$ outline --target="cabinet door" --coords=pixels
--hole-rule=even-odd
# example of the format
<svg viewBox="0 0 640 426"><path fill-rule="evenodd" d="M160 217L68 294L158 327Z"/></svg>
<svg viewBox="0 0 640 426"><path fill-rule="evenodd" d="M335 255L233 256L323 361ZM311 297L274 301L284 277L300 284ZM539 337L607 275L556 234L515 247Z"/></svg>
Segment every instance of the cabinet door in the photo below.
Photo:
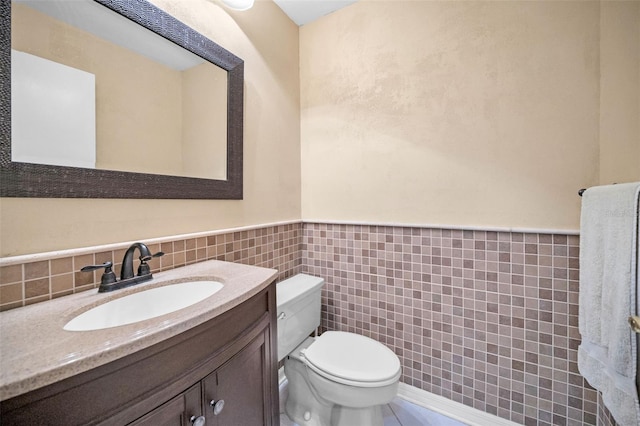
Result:
<svg viewBox="0 0 640 426"><path fill-rule="evenodd" d="M201 388L199 383L179 395L130 424L132 426L191 426L191 417L197 417L202 415L201 410Z"/></svg>
<svg viewBox="0 0 640 426"><path fill-rule="evenodd" d="M243 349L213 373L205 378L202 382L206 408L207 425L226 426L261 426L271 424L271 417L269 381L269 371L267 362L268 346L266 336L269 331L265 330ZM215 416L214 407L210 402L219 403L222 399L225 407ZM208 421L213 417L213 423Z"/></svg>

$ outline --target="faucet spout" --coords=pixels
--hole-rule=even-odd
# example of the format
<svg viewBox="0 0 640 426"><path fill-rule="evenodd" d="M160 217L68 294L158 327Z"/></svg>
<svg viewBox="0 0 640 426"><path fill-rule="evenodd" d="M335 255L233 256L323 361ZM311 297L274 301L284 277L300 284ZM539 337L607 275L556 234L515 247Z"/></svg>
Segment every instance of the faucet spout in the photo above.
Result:
<svg viewBox="0 0 640 426"><path fill-rule="evenodd" d="M98 290L99 293L107 292L127 287L153 279L151 269L147 261L155 257L164 256L163 252L151 254L149 249L144 243L136 242L129 247L126 251L123 259L121 271L121 279L117 281L114 273L111 268L113 265L111 261L106 262L101 265L89 265L80 270L84 272L88 272L105 267L105 271L101 279L101 284ZM139 257L140 263L136 276L134 276L133 267L133 260L136 249L140 253Z"/></svg>
<svg viewBox="0 0 640 426"><path fill-rule="evenodd" d="M136 248L140 253L139 260L144 263L152 258L150 251L145 244L140 242L136 242L129 247L125 253L122 264L121 275L121 280L128 279L134 277L133 264L133 258ZM145 272L149 273L148 271ZM148 264L147 267L148 270Z"/></svg>

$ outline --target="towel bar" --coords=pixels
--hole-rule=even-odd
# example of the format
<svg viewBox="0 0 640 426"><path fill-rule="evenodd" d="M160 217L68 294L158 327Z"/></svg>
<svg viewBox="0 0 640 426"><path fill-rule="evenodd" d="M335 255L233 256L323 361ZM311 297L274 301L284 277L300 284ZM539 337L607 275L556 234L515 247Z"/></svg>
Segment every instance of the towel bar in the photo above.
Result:
<svg viewBox="0 0 640 426"><path fill-rule="evenodd" d="M581 188L580 190L579 188L578 195L581 196L582 196L584 192L585 192L587 188ZM615 182L611 184L615 185L618 183Z"/></svg>

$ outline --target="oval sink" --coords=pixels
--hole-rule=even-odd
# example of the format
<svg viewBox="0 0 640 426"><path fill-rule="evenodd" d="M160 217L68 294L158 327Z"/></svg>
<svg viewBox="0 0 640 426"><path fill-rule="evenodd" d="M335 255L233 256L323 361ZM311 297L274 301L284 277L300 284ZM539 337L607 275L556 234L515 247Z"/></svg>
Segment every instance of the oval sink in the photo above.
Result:
<svg viewBox="0 0 640 426"><path fill-rule="evenodd" d="M154 288L119 298L95 307L75 317L62 328L68 331L85 331L102 329L125 325L153 318L183 309L207 298L222 289L223 284L215 281L191 281Z"/></svg>

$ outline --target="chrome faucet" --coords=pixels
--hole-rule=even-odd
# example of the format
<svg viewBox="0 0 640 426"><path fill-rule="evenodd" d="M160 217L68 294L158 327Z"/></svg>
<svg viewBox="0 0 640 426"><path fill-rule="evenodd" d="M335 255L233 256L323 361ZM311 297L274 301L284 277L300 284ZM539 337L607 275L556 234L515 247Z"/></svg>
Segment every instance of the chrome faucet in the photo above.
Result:
<svg viewBox="0 0 640 426"><path fill-rule="evenodd" d="M98 292L107 292L123 288L147 281L152 279L151 269L147 262L153 258L163 256L163 252L152 254L146 245L140 242L136 242L129 247L125 253L122 264L120 280L118 281L112 269L113 263L108 261L100 265L92 265L86 266L81 269L82 272L87 272L102 268L106 269L101 278L101 283ZM138 268L137 275L134 276L133 267L133 259L136 248L140 254L139 258L140 264Z"/></svg>

